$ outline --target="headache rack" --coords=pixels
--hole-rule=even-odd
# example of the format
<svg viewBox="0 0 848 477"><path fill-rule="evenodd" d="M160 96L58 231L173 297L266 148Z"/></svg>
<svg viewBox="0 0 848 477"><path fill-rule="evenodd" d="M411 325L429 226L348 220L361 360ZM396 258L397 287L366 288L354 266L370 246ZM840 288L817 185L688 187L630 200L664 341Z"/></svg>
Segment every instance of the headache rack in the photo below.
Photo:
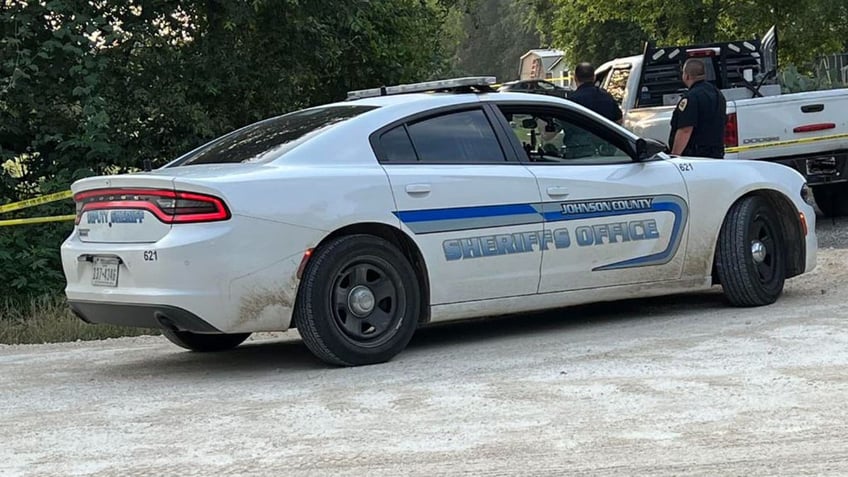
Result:
<svg viewBox="0 0 848 477"><path fill-rule="evenodd" d="M684 46L656 47L649 42L645 44L637 103L637 107L667 106L676 104L680 96L686 89L681 77L682 65L688 58L699 58L705 61L707 69L707 80L725 92L725 96L732 95L726 99L743 99L739 95L743 97L762 96L760 89L766 81L774 77L777 66L777 43L776 30L773 26L762 40L754 39ZM745 70L751 70L747 78Z"/></svg>
<svg viewBox="0 0 848 477"><path fill-rule="evenodd" d="M493 87L497 82L496 77L490 76L482 76L478 77L468 77L439 80L409 84L405 84L351 91L347 92L347 100L352 100L364 98L415 93L434 93L439 92L462 93L480 93L497 92Z"/></svg>

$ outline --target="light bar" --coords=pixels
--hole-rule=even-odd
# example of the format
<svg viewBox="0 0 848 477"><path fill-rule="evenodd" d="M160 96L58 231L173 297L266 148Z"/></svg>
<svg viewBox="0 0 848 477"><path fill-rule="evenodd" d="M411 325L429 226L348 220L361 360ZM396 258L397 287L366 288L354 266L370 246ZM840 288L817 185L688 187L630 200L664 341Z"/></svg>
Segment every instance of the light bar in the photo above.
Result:
<svg viewBox="0 0 848 477"><path fill-rule="evenodd" d="M474 88L487 89L496 83L496 77L490 76L482 76L480 77L467 77L399 85L351 91L347 93L347 100L411 93L426 92L440 90L462 88Z"/></svg>

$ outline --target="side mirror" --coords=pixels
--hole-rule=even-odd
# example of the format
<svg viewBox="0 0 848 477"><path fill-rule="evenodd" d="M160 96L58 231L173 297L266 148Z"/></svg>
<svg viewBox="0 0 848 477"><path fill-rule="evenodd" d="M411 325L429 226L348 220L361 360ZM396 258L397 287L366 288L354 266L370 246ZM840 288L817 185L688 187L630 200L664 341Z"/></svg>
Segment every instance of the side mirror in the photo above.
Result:
<svg viewBox="0 0 848 477"><path fill-rule="evenodd" d="M668 152L668 147L662 142L649 138L638 138L635 143L635 160L641 162L649 159L662 152Z"/></svg>

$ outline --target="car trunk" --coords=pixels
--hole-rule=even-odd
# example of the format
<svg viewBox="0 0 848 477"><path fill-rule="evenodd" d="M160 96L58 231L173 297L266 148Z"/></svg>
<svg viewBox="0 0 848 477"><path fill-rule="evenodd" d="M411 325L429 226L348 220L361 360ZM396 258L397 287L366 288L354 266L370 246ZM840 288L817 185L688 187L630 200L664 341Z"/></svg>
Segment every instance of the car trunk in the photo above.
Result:
<svg viewBox="0 0 848 477"><path fill-rule="evenodd" d="M74 198L77 208L77 224L80 241L96 243L153 243L165 237L173 227L182 224L227 220L231 214L222 199L205 191L199 191L195 188L186 189L185 184L180 185L180 190L175 189L175 181L182 176L191 176L198 173L200 169L215 168L214 172L206 170L206 174L226 174L221 169L239 170L251 169L245 165L234 165L229 167L213 166L203 166L162 169L145 173L116 176L104 176L85 179L76 183L73 188Z"/></svg>

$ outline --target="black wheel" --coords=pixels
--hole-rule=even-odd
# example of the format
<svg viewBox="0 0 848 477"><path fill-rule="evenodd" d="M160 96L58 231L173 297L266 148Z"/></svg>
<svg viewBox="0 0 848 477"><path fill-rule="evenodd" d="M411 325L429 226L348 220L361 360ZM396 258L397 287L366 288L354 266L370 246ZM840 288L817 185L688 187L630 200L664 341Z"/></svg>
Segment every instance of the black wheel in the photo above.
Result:
<svg viewBox="0 0 848 477"><path fill-rule="evenodd" d="M332 365L354 366L388 361L406 347L416 328L421 311L419 285L415 271L405 256L392 244L377 237L366 235L352 235L338 238L319 248L310 260L304 272L295 309L295 324L306 345L317 357Z"/></svg>
<svg viewBox="0 0 848 477"><path fill-rule="evenodd" d="M840 183L838 184L830 184L814 186L813 193L816 204L825 217L838 217L848 215L848 183Z"/></svg>
<svg viewBox="0 0 848 477"><path fill-rule="evenodd" d="M726 297L733 306L760 306L774 303L782 292L786 273L786 255L778 218L768 201L761 197L755 196L742 199L733 206L726 217L719 236L716 254L716 269Z"/></svg>
<svg viewBox="0 0 848 477"><path fill-rule="evenodd" d="M227 334L201 334L183 331L176 331L165 329L161 331L165 337L173 343L183 348L198 352L215 352L229 350L235 348L247 339L251 333Z"/></svg>

